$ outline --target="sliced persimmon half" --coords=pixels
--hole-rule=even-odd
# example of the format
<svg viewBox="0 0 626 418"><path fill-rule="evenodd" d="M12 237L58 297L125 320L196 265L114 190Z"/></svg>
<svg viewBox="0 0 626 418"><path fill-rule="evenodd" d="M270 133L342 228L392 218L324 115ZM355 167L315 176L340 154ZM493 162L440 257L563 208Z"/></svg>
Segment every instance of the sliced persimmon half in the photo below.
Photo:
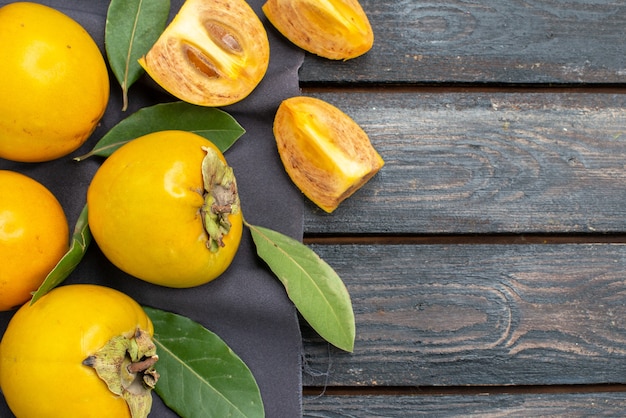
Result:
<svg viewBox="0 0 626 418"><path fill-rule="evenodd" d="M366 132L351 118L337 107L317 98L302 96L295 96L283 101L277 110L274 121L273 130L281 160L287 173L296 186L313 202L320 208L329 213L334 211L340 203L349 197L359 189L383 167L384 161L372 145Z"/></svg>
<svg viewBox="0 0 626 418"><path fill-rule="evenodd" d="M174 96L182 100L196 105L217 107L235 103L245 98L253 91L263 78L268 68L270 51L268 38L264 27L257 15L244 0L187 0L147 54L139 60L140 64L157 84Z"/></svg>
<svg viewBox="0 0 626 418"><path fill-rule="evenodd" d="M294 44L307 51L325 58L337 60L345 60L354 58L364 54L372 48L374 40L373 31L368 19L358 0L268 0L262 7L263 12L275 28Z"/></svg>

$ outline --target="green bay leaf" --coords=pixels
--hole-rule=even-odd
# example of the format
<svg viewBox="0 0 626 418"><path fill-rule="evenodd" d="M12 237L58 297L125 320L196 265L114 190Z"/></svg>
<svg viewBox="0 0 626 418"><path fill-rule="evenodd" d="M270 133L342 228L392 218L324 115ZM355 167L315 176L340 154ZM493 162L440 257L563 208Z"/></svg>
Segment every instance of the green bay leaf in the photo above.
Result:
<svg viewBox="0 0 626 418"><path fill-rule="evenodd" d="M157 309L143 306L154 325L154 341L157 347L158 360L155 367L160 376L155 388L156 392L165 404L181 416L186 418L199 417L264 417L264 409L259 389L255 379L248 367L228 346L221 338L198 323L186 317Z"/></svg>
<svg viewBox="0 0 626 418"><path fill-rule="evenodd" d="M304 319L322 338L339 348L349 352L353 352L355 335L355 321L350 296L342 280L332 268L313 251L308 247L294 239L271 229L253 225L246 224L251 232L258 254L267 264L284 286L288 295Z"/></svg>
<svg viewBox="0 0 626 418"><path fill-rule="evenodd" d="M89 153L75 158L75 160L80 161L94 155L107 157L124 144L140 136L159 131L168 130L181 130L193 132L210 140L223 152L224 152L246 132L241 125L230 115L220 109L193 105L182 101L163 103L143 108L132 114L121 121L106 133Z"/></svg>
<svg viewBox="0 0 626 418"><path fill-rule="evenodd" d="M69 249L66 253L47 276L43 282L31 298L31 304L35 303L39 298L63 282L78 265L83 258L92 239L91 233L89 229L87 216L89 215L86 204L83 208L74 228Z"/></svg>
<svg viewBox="0 0 626 418"><path fill-rule="evenodd" d="M170 9L170 0L111 0L108 9L105 30L105 48L110 66L123 91L123 110L126 110L128 102L128 89L143 73L143 68L138 64L138 59L147 53L164 30Z"/></svg>

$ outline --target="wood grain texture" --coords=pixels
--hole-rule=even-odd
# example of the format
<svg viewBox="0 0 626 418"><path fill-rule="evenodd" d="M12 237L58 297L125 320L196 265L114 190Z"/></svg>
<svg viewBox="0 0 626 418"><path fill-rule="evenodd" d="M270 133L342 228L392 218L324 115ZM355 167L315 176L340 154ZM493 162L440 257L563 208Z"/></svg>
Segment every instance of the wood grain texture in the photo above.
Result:
<svg viewBox="0 0 626 418"><path fill-rule="evenodd" d="M626 44L623 39L626 25L626 4L620 0L467 0L416 1L412 0L361 0L362 4L374 29L375 39L374 47L364 56L344 62L331 61L308 54L300 73L300 79L303 84L338 83L397 83L404 84L461 83L536 84L553 83L626 83Z"/></svg>
<svg viewBox="0 0 626 418"><path fill-rule="evenodd" d="M305 327L305 360L304 385L316 386L423 386L591 384L626 383L626 246L605 244L585 245L372 245L311 246L314 250L336 270L345 282L351 295L357 322L357 336L354 353L345 353L330 347Z"/></svg>
<svg viewBox="0 0 626 418"><path fill-rule="evenodd" d="M337 418L360 417L377 418L399 416L423 416L470 417L475 416L492 418L499 417L612 417L623 416L626 409L626 393L591 393L589 394L542 394L506 395L508 394L467 396L458 395L446 396L337 396L305 397L303 402L304 412L303 416L313 418Z"/></svg>
<svg viewBox="0 0 626 418"><path fill-rule="evenodd" d="M355 353L346 353L329 346L303 323L305 388L331 388L325 397L304 396L304 417L474 416L624 416L626 392L605 392L606 384L626 384L626 245L597 241L601 235L623 242L626 214L626 41L626 2L615 0L491 0L391 1L360 0L376 31L374 48L360 59L338 62L307 55L299 74L304 93L329 101L356 119L387 163L375 177L330 215L307 202L305 233L312 248L342 276L352 297L357 323ZM584 393L553 393L552 385L582 385ZM399 387L440 389L442 393L391 393ZM540 238L566 237L564 244L544 245ZM498 237L534 237L531 241L501 241ZM538 385L535 393L506 389ZM571 244L582 237L596 239L595 243ZM476 391L482 387L499 388L488 395ZM464 237L477 237L470 246Z"/></svg>
<svg viewBox="0 0 626 418"><path fill-rule="evenodd" d="M499 93L495 92L441 93L413 91L375 92L349 90L344 92L314 92L310 94L337 105L362 126L386 162L385 167L360 190L329 216L311 204L305 215L305 232L313 234L442 234L559 233L609 233L624 230L626 191L626 94L554 93Z"/></svg>

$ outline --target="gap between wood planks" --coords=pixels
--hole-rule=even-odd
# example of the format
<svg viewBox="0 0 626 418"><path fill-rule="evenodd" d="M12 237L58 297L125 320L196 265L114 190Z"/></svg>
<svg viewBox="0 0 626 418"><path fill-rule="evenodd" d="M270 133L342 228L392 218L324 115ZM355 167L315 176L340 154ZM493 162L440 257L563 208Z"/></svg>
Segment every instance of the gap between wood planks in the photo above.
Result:
<svg viewBox="0 0 626 418"><path fill-rule="evenodd" d="M626 244L626 234L621 233L617 234L570 234L562 233L560 234L469 234L432 235L428 234L420 235L386 235L382 234L362 235L305 234L303 240L304 244L349 245L355 244L370 245L420 245L463 244L486 245L497 244L501 245L526 244Z"/></svg>
<svg viewBox="0 0 626 418"><path fill-rule="evenodd" d="M452 84L380 84L376 83L368 84L328 84L318 85L310 83L302 83L300 87L303 94L324 93L328 92L339 93L351 92L388 93L481 93L489 92L494 93L518 93L575 94L626 94L626 85L609 83L603 84L535 84L531 85L513 84L464 84L460 83Z"/></svg>
<svg viewBox="0 0 626 418"><path fill-rule="evenodd" d="M526 386L522 385L508 386L457 386L435 387L397 387L371 386L363 387L359 386L333 387L303 387L303 396L361 396L374 395L397 396L430 396L469 395L536 394L569 394L626 392L626 384L595 384L593 385L540 385Z"/></svg>

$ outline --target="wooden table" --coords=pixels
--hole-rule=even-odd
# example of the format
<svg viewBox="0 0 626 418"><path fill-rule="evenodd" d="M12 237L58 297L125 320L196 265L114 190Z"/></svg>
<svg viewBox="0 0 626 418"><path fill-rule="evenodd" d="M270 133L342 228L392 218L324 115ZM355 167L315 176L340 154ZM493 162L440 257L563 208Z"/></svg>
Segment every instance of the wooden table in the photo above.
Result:
<svg viewBox="0 0 626 418"><path fill-rule="evenodd" d="M333 266L345 282L352 296L357 326L356 348L352 355L330 347L304 325L304 415L311 417L380 417L425 415L622 416L626 413L626 115L626 3L622 0L361 0L377 35L374 48L365 56L348 62L333 62L308 55L300 72L303 93L330 101L354 118L365 130L387 163L381 172L330 216L308 204L305 216L305 242Z"/></svg>

